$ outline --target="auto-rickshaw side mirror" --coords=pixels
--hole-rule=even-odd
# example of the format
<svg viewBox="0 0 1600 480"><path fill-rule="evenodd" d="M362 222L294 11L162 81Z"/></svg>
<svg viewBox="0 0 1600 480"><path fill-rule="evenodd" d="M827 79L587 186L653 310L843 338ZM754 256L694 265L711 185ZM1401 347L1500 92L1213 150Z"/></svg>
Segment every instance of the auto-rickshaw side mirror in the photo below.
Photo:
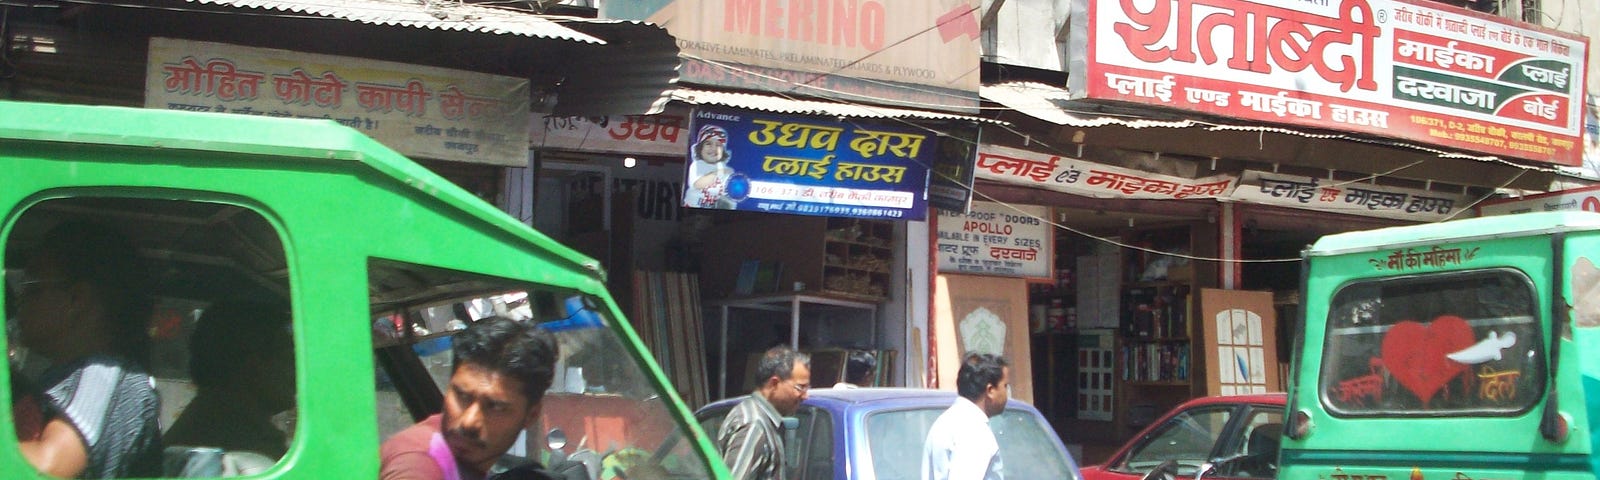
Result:
<svg viewBox="0 0 1600 480"><path fill-rule="evenodd" d="M1284 435L1290 439L1295 440L1300 440L1306 437L1312 429L1312 421L1309 413L1304 410L1298 410L1289 416L1287 428L1284 429Z"/></svg>
<svg viewBox="0 0 1600 480"><path fill-rule="evenodd" d="M546 445L553 451L559 451L567 444L568 440L564 432L559 428L551 428L546 435Z"/></svg>

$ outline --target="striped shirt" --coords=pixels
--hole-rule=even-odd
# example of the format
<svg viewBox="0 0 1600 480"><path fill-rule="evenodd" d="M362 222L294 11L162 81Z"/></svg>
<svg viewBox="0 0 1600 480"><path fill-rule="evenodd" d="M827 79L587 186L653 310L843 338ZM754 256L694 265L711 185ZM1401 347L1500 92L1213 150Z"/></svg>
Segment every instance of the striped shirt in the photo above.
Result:
<svg viewBox="0 0 1600 480"><path fill-rule="evenodd" d="M160 474L161 448L158 425L159 399L149 376L136 366L113 357L95 355L49 369L42 375L40 383L54 413L61 415L77 429L87 447L87 465L80 478L152 477Z"/></svg>
<svg viewBox="0 0 1600 480"><path fill-rule="evenodd" d="M716 446L737 480L784 480L781 416L772 404L759 392L755 392L735 406L724 419L716 438Z"/></svg>

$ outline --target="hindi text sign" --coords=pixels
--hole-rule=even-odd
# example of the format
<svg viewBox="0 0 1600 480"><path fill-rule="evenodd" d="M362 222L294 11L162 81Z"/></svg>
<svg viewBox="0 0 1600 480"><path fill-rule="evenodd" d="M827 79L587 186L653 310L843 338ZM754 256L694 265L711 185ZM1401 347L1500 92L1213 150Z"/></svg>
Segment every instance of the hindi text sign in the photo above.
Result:
<svg viewBox="0 0 1600 480"><path fill-rule="evenodd" d="M1587 38L1493 16L1412 0L1319 0L1315 1L1201 0L1134 2L1118 0L1074 0L1069 89L1080 98L1141 103L1236 118L1375 134L1450 148L1571 166L1581 162L1582 95L1589 43Z"/></svg>
<svg viewBox="0 0 1600 480"><path fill-rule="evenodd" d="M699 109L693 113L683 204L693 208L712 208L822 216L907 220L923 220L926 212L925 187L937 139L927 131L896 125L851 122L741 110Z"/></svg>
<svg viewBox="0 0 1600 480"><path fill-rule="evenodd" d="M358 130L409 157L524 167L528 164L529 84L526 79L391 62L216 43L151 37L145 87L145 107L150 108L293 118L329 119Z"/></svg>

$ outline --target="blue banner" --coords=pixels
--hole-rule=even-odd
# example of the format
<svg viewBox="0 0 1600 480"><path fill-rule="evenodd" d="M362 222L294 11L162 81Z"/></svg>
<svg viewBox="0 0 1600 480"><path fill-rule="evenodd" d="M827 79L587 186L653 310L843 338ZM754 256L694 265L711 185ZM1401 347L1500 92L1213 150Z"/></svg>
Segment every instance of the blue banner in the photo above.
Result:
<svg viewBox="0 0 1600 480"><path fill-rule="evenodd" d="M790 116L738 110L699 109L693 115L683 203L689 207L840 217L906 220L925 220L928 166L937 154L938 138L929 132L910 126L831 121L813 117Z"/></svg>

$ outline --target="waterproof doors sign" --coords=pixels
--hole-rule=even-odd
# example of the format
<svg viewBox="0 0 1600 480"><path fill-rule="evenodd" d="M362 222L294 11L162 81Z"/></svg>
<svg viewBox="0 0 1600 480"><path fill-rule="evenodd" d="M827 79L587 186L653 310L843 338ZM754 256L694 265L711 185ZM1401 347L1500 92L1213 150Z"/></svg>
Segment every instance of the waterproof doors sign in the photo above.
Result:
<svg viewBox="0 0 1600 480"><path fill-rule="evenodd" d="M989 202L973 202L968 214L939 210L937 254L940 272L1046 279L1051 278L1053 259L1052 226L1046 222L1050 215L1048 206L1012 206Z"/></svg>

